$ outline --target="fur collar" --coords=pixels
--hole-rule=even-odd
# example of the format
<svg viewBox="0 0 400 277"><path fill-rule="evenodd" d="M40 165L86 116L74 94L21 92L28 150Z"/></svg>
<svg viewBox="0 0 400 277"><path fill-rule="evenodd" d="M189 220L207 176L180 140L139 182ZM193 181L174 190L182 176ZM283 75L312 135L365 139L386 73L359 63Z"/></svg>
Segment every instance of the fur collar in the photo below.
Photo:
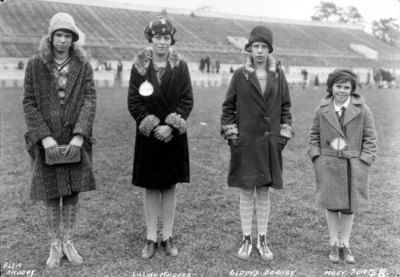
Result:
<svg viewBox="0 0 400 277"><path fill-rule="evenodd" d="M243 73L246 78L247 81L248 79L250 74L254 72L255 70L255 68L253 64L253 60L251 55L248 55L244 64L243 69ZM267 65L266 63L267 70L272 70L270 71L276 72L276 79L278 76L278 74L276 62L274 57L270 54L267 57Z"/></svg>
<svg viewBox="0 0 400 277"><path fill-rule="evenodd" d="M359 94L355 93L354 93L349 97L351 97L351 101L350 104L355 105L362 105L366 103L364 97ZM320 105L321 107L326 106L327 106L333 101L333 97L332 94L329 94L321 100Z"/></svg>
<svg viewBox="0 0 400 277"><path fill-rule="evenodd" d="M153 52L151 48L146 48L138 53L135 57L133 63L140 75L144 76L145 75L151 59L152 59ZM178 67L181 60L181 56L174 50L170 49L168 55L168 62L170 63L172 70L176 67Z"/></svg>
<svg viewBox="0 0 400 277"><path fill-rule="evenodd" d="M51 43L48 38L48 36L46 36L41 39L39 46L39 49L42 57L45 63L47 63L52 60L53 60L54 56L54 54ZM70 50L71 56L76 56L79 60L79 61L83 63L87 61L88 61L86 53L80 44L74 42L71 47Z"/></svg>

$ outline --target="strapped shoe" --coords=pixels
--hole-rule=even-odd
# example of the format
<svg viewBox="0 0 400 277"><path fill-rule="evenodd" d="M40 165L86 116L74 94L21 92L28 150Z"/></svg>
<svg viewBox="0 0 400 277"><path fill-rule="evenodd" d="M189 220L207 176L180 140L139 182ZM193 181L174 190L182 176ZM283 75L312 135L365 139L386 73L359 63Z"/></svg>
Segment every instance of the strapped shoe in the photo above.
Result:
<svg viewBox="0 0 400 277"><path fill-rule="evenodd" d="M344 259L346 263L353 264L355 263L355 260L354 255L349 247L348 247L344 245L344 246L340 248L341 251Z"/></svg>
<svg viewBox="0 0 400 277"><path fill-rule="evenodd" d="M142 258L150 259L151 258L154 256L156 248L156 242L155 242L151 240L147 240L146 244L143 250L142 251Z"/></svg>
<svg viewBox="0 0 400 277"><path fill-rule="evenodd" d="M63 255L62 252L62 248L61 241L57 239L57 240L51 243L50 251L50 255L46 262L46 268L51 269L55 268L60 266L60 261Z"/></svg>
<svg viewBox="0 0 400 277"><path fill-rule="evenodd" d="M250 258L250 256L252 249L251 235L247 235L249 236L244 236L244 239L240 248L238 252L238 258L242 259L246 259L246 260Z"/></svg>
<svg viewBox="0 0 400 277"><path fill-rule="evenodd" d="M260 254L262 259L265 260L271 260L273 259L273 255L271 251L269 249L266 242L266 236L264 235L259 235L257 244L257 248Z"/></svg>
<svg viewBox="0 0 400 277"><path fill-rule="evenodd" d="M166 240L161 242L161 245L164 249L167 255L176 256L178 255L178 251L175 245L174 245L172 237L170 237Z"/></svg>
<svg viewBox="0 0 400 277"><path fill-rule="evenodd" d="M329 255L329 258L331 262L335 263L339 263L340 260L339 251L338 245L335 242L335 244L331 246L331 251Z"/></svg>
<svg viewBox="0 0 400 277"><path fill-rule="evenodd" d="M72 241L70 240L66 241L63 241L63 246L62 248L63 252L68 259L71 264L74 265L79 265L83 263L83 259L78 253L74 246Z"/></svg>

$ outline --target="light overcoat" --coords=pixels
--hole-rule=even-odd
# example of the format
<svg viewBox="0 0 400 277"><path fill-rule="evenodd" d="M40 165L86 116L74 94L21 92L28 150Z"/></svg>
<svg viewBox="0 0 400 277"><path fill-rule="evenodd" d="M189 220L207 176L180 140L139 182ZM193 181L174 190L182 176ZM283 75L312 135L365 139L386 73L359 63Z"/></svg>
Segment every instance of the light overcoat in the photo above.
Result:
<svg viewBox="0 0 400 277"><path fill-rule="evenodd" d="M309 139L309 148L308 153L314 164L316 179L316 206L320 208L337 210L342 209L357 212L369 209L369 194L368 173L371 165L375 159L377 150L377 136L374 124L373 116L369 108L365 103L365 99L359 94L353 93L351 96L351 101L345 113L342 131L334 107L333 97L329 95L324 98L315 112ZM346 140L348 145L341 151L334 150L331 143L334 138L342 138Z"/></svg>
<svg viewBox="0 0 400 277"><path fill-rule="evenodd" d="M24 84L23 107L28 132L25 136L27 149L32 159L32 180L30 194L31 200L45 200L69 195L73 192L83 192L95 189L95 181L92 169L92 127L95 116L96 106L96 93L92 68L82 47L75 42L70 50L71 59L67 76L67 85L64 99L65 105L61 104L57 89L57 81L53 76L50 62L55 57L48 37L44 37L40 44L40 52L29 60L26 68ZM55 165L46 165L45 160L45 151L40 140L48 136L53 137L59 145L68 145L72 139L77 134L84 136L84 143L81 149L82 154L81 162L73 164Z"/></svg>
<svg viewBox="0 0 400 277"><path fill-rule="evenodd" d="M267 186L277 189L283 188L282 171L282 151L288 141L293 135L291 126L292 122L290 110L291 104L289 90L284 73L280 68L276 66L275 59L268 54L267 65L267 86L263 93L256 75L251 56L248 57L243 67L238 68L233 75L222 108L222 133L227 139L231 133L237 133L238 139L231 140L230 147L231 157L227 184L232 187L247 188L262 186Z"/></svg>

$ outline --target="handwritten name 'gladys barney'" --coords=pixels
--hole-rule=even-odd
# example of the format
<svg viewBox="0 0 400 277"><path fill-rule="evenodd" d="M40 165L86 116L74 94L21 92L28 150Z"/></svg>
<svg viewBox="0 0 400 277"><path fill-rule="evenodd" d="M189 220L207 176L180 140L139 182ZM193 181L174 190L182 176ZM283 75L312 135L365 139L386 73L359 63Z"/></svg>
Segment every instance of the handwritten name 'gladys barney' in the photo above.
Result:
<svg viewBox="0 0 400 277"><path fill-rule="evenodd" d="M6 262L3 267L4 271L3 271L6 275L15 276L27 276L31 277L34 275L35 271L36 270L26 270L22 269L22 264L20 263L17 264L13 263L8 263Z"/></svg>

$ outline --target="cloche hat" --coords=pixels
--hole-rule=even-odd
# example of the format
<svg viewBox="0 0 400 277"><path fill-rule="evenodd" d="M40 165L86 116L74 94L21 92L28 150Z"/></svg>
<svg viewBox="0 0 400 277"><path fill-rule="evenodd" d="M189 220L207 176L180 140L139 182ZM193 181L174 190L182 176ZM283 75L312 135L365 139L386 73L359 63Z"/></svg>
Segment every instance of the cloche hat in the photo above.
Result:
<svg viewBox="0 0 400 277"><path fill-rule="evenodd" d="M250 46L255 42L257 41L266 43L269 47L269 52L272 53L273 51L273 36L272 32L268 27L264 26L257 26L252 29L252 30L250 34L248 43L245 46L245 50L249 52L251 52Z"/></svg>
<svg viewBox="0 0 400 277"><path fill-rule="evenodd" d="M79 40L79 34L73 18L72 17L72 16L66 13L56 13L52 18L50 22L49 33L49 38L51 42L52 38L52 37L54 33L58 30L68 30L72 32L73 36L73 42Z"/></svg>

